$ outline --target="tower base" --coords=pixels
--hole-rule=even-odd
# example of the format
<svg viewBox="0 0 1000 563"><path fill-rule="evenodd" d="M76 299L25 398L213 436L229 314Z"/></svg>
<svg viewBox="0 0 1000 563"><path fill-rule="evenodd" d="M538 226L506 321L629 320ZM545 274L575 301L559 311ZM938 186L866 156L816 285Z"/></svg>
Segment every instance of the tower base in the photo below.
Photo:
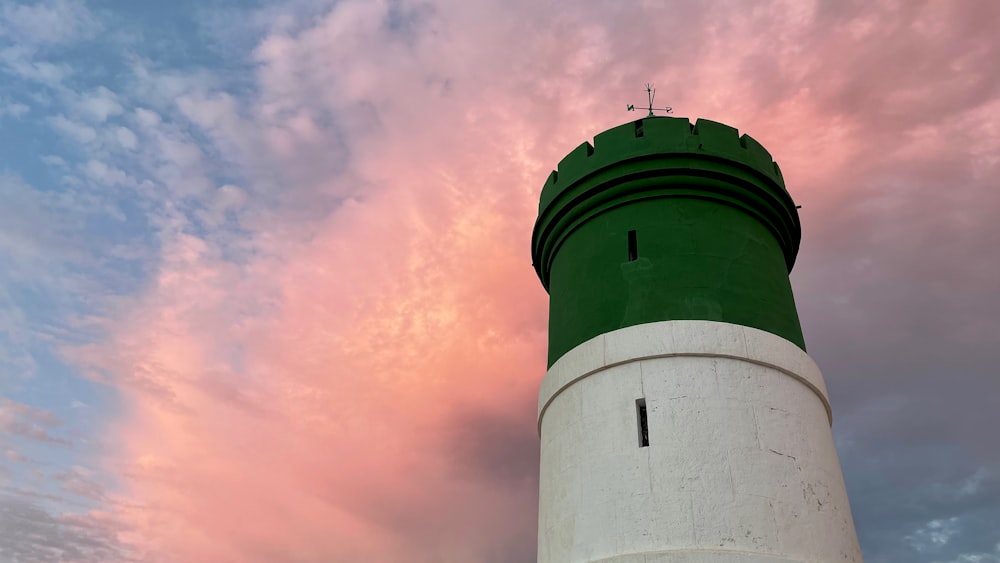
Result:
<svg viewBox="0 0 1000 563"><path fill-rule="evenodd" d="M793 343L767 332L738 325L708 321L666 321L633 326L600 335L572 349L553 365L542 382L539 401L541 452L538 562L723 563L862 562L830 426L830 410L822 375L810 357Z"/></svg>

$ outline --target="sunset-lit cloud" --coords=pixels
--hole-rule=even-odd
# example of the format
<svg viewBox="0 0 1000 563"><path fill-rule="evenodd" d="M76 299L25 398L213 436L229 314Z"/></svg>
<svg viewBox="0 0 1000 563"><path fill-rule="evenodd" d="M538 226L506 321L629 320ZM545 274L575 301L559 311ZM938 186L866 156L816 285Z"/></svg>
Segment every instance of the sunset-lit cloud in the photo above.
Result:
<svg viewBox="0 0 1000 563"><path fill-rule="evenodd" d="M656 82L658 99L681 115L722 120L755 137L774 155L801 210L804 238L793 281L808 346L827 376L845 476L867 561L991 561L1000 537L1000 448L988 429L999 424L992 353L998 344L997 244L1000 75L995 68L1000 7L970 2L692 2L576 3L349 0L103 10L95 3L50 0L0 9L0 131L6 158L0 176L0 389L0 555L11 560L517 562L534 560L537 496L536 392L545 368L547 298L531 268L529 242L541 184L563 155L598 132L633 118L624 104L644 101L643 82Z"/></svg>

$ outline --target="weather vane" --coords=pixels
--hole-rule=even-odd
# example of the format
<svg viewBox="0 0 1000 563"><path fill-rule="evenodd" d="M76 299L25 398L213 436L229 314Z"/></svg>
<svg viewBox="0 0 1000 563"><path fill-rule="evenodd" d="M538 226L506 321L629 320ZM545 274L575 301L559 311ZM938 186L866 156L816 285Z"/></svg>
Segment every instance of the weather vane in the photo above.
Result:
<svg viewBox="0 0 1000 563"><path fill-rule="evenodd" d="M645 85L647 93L649 106L644 108L638 108L650 111L649 112L648 117L654 117L654 111L663 111L666 113L672 113L672 107L656 108L653 107L653 102L655 95L655 88L650 84L648 83ZM636 109L634 105L628 103L627 108L628 111L633 111Z"/></svg>

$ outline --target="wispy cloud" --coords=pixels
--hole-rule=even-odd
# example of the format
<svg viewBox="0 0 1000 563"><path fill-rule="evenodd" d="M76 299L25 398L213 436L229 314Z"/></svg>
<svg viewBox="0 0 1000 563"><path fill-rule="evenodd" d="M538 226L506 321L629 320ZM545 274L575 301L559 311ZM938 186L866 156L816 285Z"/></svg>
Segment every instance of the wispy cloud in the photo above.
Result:
<svg viewBox="0 0 1000 563"><path fill-rule="evenodd" d="M0 7L0 37L5 37L19 44L36 45L54 45L70 43L86 38L92 37L101 31L100 20L94 16L81 0L44 0L28 4L9 2Z"/></svg>
<svg viewBox="0 0 1000 563"><path fill-rule="evenodd" d="M30 107L24 104L3 99L0 99L0 118L6 117L19 118L30 112Z"/></svg>
<svg viewBox="0 0 1000 563"><path fill-rule="evenodd" d="M20 437L54 444L69 445L69 442L65 439L53 434L54 429L60 426L61 422L50 412L6 399L0 398L0 432ZM11 458L9 453L7 458Z"/></svg>

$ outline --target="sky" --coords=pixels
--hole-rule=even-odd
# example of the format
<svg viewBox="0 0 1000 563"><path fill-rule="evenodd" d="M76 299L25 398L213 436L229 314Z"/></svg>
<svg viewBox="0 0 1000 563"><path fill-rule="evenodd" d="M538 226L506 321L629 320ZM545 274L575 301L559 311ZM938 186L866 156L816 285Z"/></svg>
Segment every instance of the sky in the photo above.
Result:
<svg viewBox="0 0 1000 563"><path fill-rule="evenodd" d="M667 1L429 0L5 1L0 4L0 561L456 562L518 563L535 561L538 441L535 423L537 388L545 370L547 298L531 267L529 244L541 186L562 155L602 130L639 117L624 107L645 102L644 82L656 84L658 105L671 105L678 116L721 120L755 137L774 155L801 213L804 240L791 278L808 347L825 374L834 411L834 430L861 545L868 563L1000 563L1000 185L1000 3L984 0L745 0Z"/></svg>

